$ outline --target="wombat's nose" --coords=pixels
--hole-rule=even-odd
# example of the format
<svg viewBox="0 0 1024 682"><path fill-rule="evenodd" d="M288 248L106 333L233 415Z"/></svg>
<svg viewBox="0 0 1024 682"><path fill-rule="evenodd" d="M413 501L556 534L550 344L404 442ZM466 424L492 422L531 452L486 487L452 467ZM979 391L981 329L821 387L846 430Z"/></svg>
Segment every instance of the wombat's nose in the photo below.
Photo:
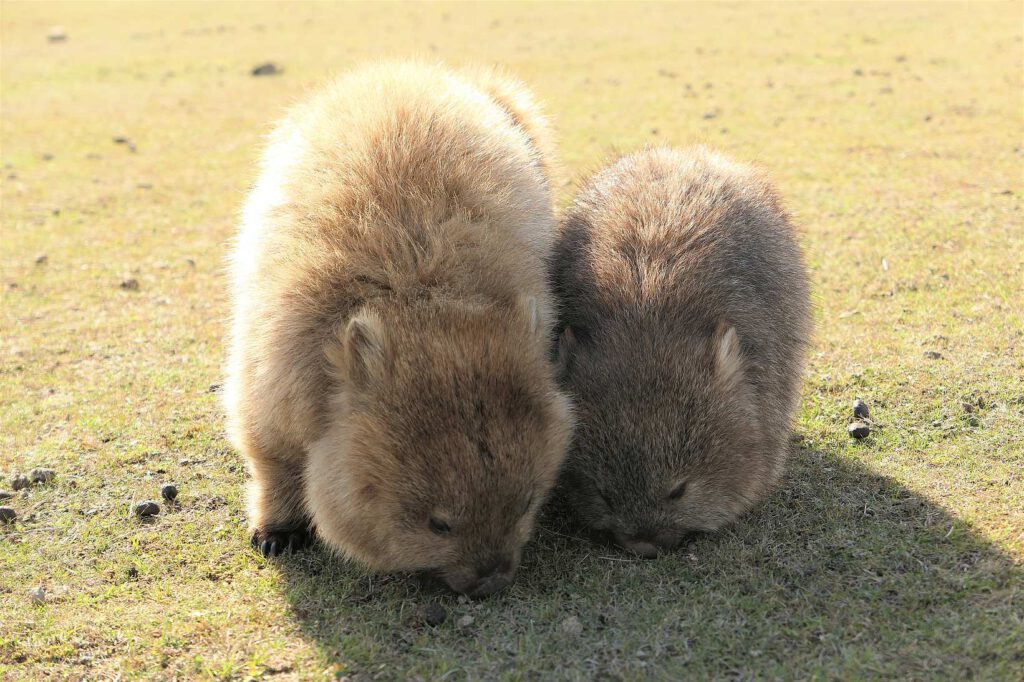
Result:
<svg viewBox="0 0 1024 682"><path fill-rule="evenodd" d="M631 535L627 535L616 532L615 535L617 543L621 546L637 554L646 558L656 558L659 552L659 548L655 541L651 533L641 532Z"/></svg>
<svg viewBox="0 0 1024 682"><path fill-rule="evenodd" d="M491 578L499 575L508 573L512 566L511 558L504 556L495 556L477 566L476 571L478 579L483 580Z"/></svg>
<svg viewBox="0 0 1024 682"><path fill-rule="evenodd" d="M511 583L511 574L496 573L478 580L464 592L472 598L479 598L488 596L497 592L503 589Z"/></svg>

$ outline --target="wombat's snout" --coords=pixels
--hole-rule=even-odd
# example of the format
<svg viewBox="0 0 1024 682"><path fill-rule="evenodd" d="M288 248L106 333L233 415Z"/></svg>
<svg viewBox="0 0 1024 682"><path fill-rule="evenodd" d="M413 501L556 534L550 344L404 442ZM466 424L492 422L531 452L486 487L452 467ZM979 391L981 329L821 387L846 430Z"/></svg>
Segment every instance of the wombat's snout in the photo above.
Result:
<svg viewBox="0 0 1024 682"><path fill-rule="evenodd" d="M630 534L615 531L614 536L617 543L621 546L645 558L656 558L660 552L674 550L679 544L679 540L675 534L642 529Z"/></svg>
<svg viewBox="0 0 1024 682"><path fill-rule="evenodd" d="M512 581L516 568L514 560L509 556L495 556L477 565L462 579L447 578L446 581L453 590L463 593L472 598L482 598L498 592L508 586Z"/></svg>

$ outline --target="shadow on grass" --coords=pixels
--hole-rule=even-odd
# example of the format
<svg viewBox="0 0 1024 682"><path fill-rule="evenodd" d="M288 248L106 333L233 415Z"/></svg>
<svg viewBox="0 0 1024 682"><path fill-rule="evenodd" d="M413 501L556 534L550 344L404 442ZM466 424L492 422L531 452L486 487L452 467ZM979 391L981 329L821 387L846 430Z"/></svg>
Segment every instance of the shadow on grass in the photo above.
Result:
<svg viewBox="0 0 1024 682"><path fill-rule="evenodd" d="M925 677L1018 679L1024 667L1024 594L1021 567L938 507L890 479L874 474L858 463L804 448L794 453L787 479L769 502L732 529L655 560L641 560L575 536L548 517L527 549L515 586L494 598L474 603L408 576L373 577L333 559L321 548L282 562L289 602L305 633L316 641L327 664L354 679L434 678L449 673L456 679L523 678L633 679L639 677ZM443 605L448 618L435 628L425 623L426 605Z"/></svg>

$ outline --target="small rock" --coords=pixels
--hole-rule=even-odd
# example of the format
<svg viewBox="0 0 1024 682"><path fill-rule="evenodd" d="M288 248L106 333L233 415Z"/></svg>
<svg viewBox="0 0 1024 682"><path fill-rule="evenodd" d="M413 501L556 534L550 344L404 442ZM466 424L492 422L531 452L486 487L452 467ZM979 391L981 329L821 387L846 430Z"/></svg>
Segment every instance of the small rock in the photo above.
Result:
<svg viewBox="0 0 1024 682"><path fill-rule="evenodd" d="M67 34L65 28L61 26L55 26L51 28L47 34L47 41L51 43L64 42L67 40Z"/></svg>
<svg viewBox="0 0 1024 682"><path fill-rule="evenodd" d="M209 393L219 393L222 388L222 383L214 383L209 385L208 389L207 389Z"/></svg>
<svg viewBox="0 0 1024 682"><path fill-rule="evenodd" d="M931 422L932 426L937 428L942 426L943 424L942 420L940 419L936 419Z"/></svg>
<svg viewBox="0 0 1024 682"><path fill-rule="evenodd" d="M855 439L862 439L866 437L870 434L870 426L864 422L859 421L855 421L848 426L848 434Z"/></svg>
<svg viewBox="0 0 1024 682"><path fill-rule="evenodd" d="M717 117L718 113L715 111L708 111L703 114L703 118L707 120L713 119Z"/></svg>
<svg viewBox="0 0 1024 682"><path fill-rule="evenodd" d="M133 278L127 278L122 280L119 286L122 289L130 291L135 291L139 290L139 283L137 279Z"/></svg>
<svg viewBox="0 0 1024 682"><path fill-rule="evenodd" d="M15 510L11 507L4 506L0 506L0 522L7 523L11 523L16 520L17 514Z"/></svg>
<svg viewBox="0 0 1024 682"><path fill-rule="evenodd" d="M30 473L30 477L33 484L45 484L51 482L55 476L55 470L44 468L35 468Z"/></svg>
<svg viewBox="0 0 1024 682"><path fill-rule="evenodd" d="M560 623L559 628L562 633L575 637L581 635L583 631L583 625L577 616L570 616Z"/></svg>
<svg viewBox="0 0 1024 682"><path fill-rule="evenodd" d="M148 500L136 504L134 507L134 513L141 518L147 518L159 514L160 510L159 505L154 501Z"/></svg>
<svg viewBox="0 0 1024 682"><path fill-rule="evenodd" d="M268 61L267 63L259 64L251 70L251 75L256 76L262 76L277 75L281 73L281 69L276 64Z"/></svg>
<svg viewBox="0 0 1024 682"><path fill-rule="evenodd" d="M857 419L864 419L870 417L870 409L867 403L858 397L853 404L853 416Z"/></svg>
<svg viewBox="0 0 1024 682"><path fill-rule="evenodd" d="M942 353L935 351L926 351L924 354L926 358L935 360L942 359L943 357Z"/></svg>
<svg viewBox="0 0 1024 682"><path fill-rule="evenodd" d="M126 572L127 577L132 580L136 579L139 575L137 567L131 565Z"/></svg>
<svg viewBox="0 0 1024 682"><path fill-rule="evenodd" d="M129 138L125 136L116 136L112 138L112 139L115 144L129 144Z"/></svg>
<svg viewBox="0 0 1024 682"><path fill-rule="evenodd" d="M11 486L14 491L17 491L29 487L30 481L28 477L22 474L17 474L12 477L11 482Z"/></svg>
<svg viewBox="0 0 1024 682"><path fill-rule="evenodd" d="M167 484L161 487L161 496L169 502L173 502L177 497L178 493L178 489L172 484Z"/></svg>
<svg viewBox="0 0 1024 682"><path fill-rule="evenodd" d="M475 618L470 615L464 615L458 620L457 625L460 629L467 629L471 627L475 622Z"/></svg>
<svg viewBox="0 0 1024 682"><path fill-rule="evenodd" d="M4 490L0 490L0 501L4 501L10 499L14 497L14 493L9 491Z"/></svg>
<svg viewBox="0 0 1024 682"><path fill-rule="evenodd" d="M50 161L54 159L55 158L53 154L51 153L44 153L41 158L45 161Z"/></svg>
<svg viewBox="0 0 1024 682"><path fill-rule="evenodd" d="M46 594L45 587L41 585L27 590L27 594L33 604L40 605L45 603L46 599Z"/></svg>
<svg viewBox="0 0 1024 682"><path fill-rule="evenodd" d="M433 602L427 606L424 616L426 622L430 627L435 627L443 623L447 617L447 611L442 605L436 602Z"/></svg>
<svg viewBox="0 0 1024 682"><path fill-rule="evenodd" d="M962 402L961 405L962 409L968 414L973 413L974 409L974 405L968 402Z"/></svg>
<svg viewBox="0 0 1024 682"><path fill-rule="evenodd" d="M46 264L48 260L47 254L39 254L35 259L35 264L39 265ZM57 212L54 214L59 214L59 209L53 209Z"/></svg>

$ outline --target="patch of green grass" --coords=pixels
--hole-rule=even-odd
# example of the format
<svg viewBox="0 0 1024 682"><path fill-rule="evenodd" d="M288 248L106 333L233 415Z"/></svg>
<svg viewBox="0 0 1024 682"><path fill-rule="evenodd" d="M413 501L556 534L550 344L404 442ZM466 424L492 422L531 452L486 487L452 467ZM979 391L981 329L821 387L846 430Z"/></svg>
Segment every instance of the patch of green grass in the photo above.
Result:
<svg viewBox="0 0 1024 682"><path fill-rule="evenodd" d="M1018 679L1024 676L1024 330L1020 302L1024 297L1024 151L1022 11L1019 4L379 5L3 3L2 56L0 292L0 473L53 466L58 480L13 499L20 521L0 530L0 678L280 678L633 679L637 678ZM484 602L467 602L409 576L371 576L318 550L267 563L248 549L244 515L244 466L222 437L222 417L210 385L220 381L225 312L222 258L264 134L285 106L333 73L364 59L405 55L506 65L533 87L557 122L564 170L558 201L567 203L577 180L613 153L646 144L708 144L768 169L789 201L814 275L817 326L789 475L769 501L733 528L654 561L641 561L576 536L552 518L541 526L512 589ZM130 517L131 502L156 497L167 480L181 489L180 503L145 525ZM871 403L874 433L861 443L846 437L851 402L859 395ZM450 614L437 629L423 624L423 610L437 600ZM252 78L248 69L270 59L284 67L280 77ZM68 41L48 44L45 33L56 23L67 27ZM33 606L25 591L43 583L47 603ZM560 627L572 615L583 625L579 635ZM118 287L126 276L139 280L138 292Z"/></svg>

